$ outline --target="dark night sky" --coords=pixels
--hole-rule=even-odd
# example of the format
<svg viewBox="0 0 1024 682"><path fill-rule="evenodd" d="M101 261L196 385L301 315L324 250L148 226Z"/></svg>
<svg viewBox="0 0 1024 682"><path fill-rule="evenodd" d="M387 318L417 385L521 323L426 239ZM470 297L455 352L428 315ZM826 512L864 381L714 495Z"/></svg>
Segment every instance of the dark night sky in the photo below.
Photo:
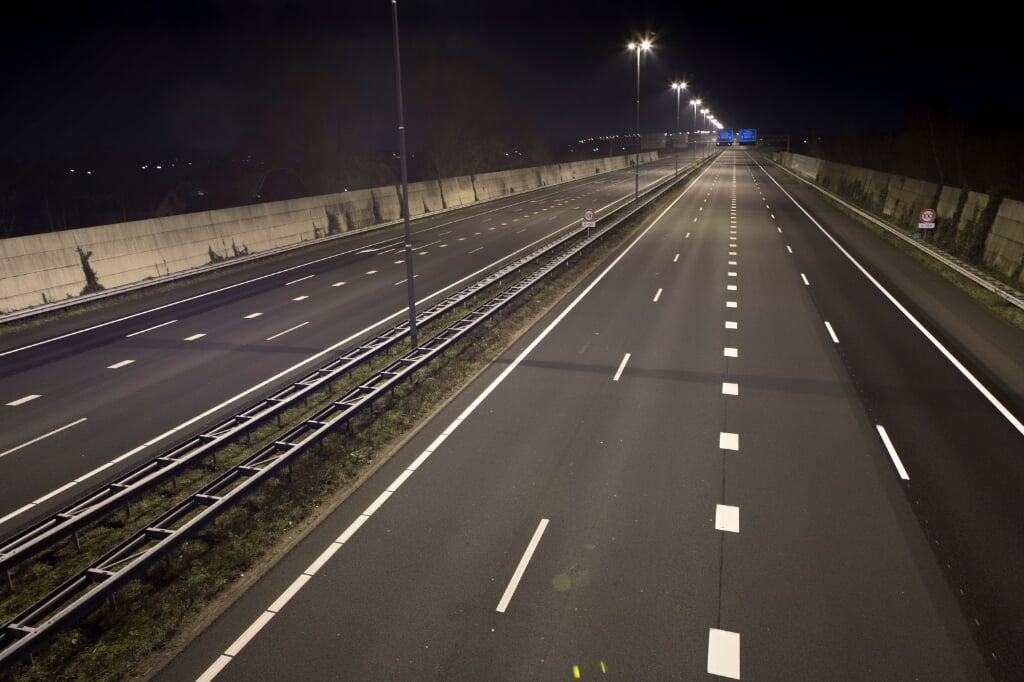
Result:
<svg viewBox="0 0 1024 682"><path fill-rule="evenodd" d="M399 14L409 145L450 107L465 107L493 124L490 130L513 136L528 127L552 142L634 129L635 57L623 49L624 42L644 32L655 32L656 50L642 65L642 128L647 131L673 128L677 100L667 83L683 76L726 125L776 133L899 128L914 103L934 102L959 114L1020 120L1024 114L1013 21L1008 17L968 6L946 16L938 9L927 17L897 18L884 5L822 4L813 11L785 10L773 5L745 6L682 2L399 0ZM7 9L0 48L4 93L0 122L0 156L34 157L98 155L141 157L160 152L242 153L256 136L283 145L315 144L327 130L348 130L355 143L379 149L397 146L390 0L307 0L182 0L175 2L80 3L73 8L37 2L37 9ZM683 94L682 129L693 112ZM446 78L464 86L455 90L441 82Z"/></svg>

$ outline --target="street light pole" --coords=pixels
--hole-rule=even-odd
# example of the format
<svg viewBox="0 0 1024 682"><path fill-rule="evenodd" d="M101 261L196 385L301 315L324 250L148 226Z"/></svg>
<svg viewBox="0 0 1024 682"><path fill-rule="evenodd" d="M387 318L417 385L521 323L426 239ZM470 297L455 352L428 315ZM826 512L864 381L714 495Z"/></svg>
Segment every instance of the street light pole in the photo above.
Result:
<svg viewBox="0 0 1024 682"><path fill-rule="evenodd" d="M639 156L641 148L640 125L640 62L641 52L649 50L651 45L651 41L646 39L638 43L632 42L628 44L628 48L636 51L637 56L636 99L636 130L638 143L638 147L635 160L635 201L638 202L639 179Z"/></svg>
<svg viewBox="0 0 1024 682"><path fill-rule="evenodd" d="M402 93L399 41L397 11L397 0L392 0L396 77L398 120L402 190L402 213L404 221L405 254L409 325L412 348L418 349L416 321L413 265L412 261L413 255L411 240L408 195L407 161Z"/></svg>
<svg viewBox="0 0 1024 682"><path fill-rule="evenodd" d="M675 161L675 174L678 175L678 149L677 138L680 128L680 94L683 89L685 89L687 84L684 82L673 82L672 87L676 90L677 96L676 127L673 138L673 142Z"/></svg>
<svg viewBox="0 0 1024 682"><path fill-rule="evenodd" d="M694 99L690 101L694 108L693 127L693 140L691 140L692 144L693 154L693 160L695 164L696 158L696 140L697 108L701 103L701 99Z"/></svg>

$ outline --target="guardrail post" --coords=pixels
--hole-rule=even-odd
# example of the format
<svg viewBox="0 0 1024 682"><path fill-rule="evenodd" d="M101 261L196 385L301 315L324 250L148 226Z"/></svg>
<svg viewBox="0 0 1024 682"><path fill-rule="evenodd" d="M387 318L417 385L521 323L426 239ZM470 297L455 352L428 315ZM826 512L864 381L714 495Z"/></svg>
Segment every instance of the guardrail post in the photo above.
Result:
<svg viewBox="0 0 1024 682"><path fill-rule="evenodd" d="M76 529L72 534L73 542L77 551L81 551L81 547L79 535Z"/></svg>
<svg viewBox="0 0 1024 682"><path fill-rule="evenodd" d="M12 577L9 569L5 569L4 574L5 572L5 577L8 588L11 593L15 592L14 591L14 586Z"/></svg>
<svg viewBox="0 0 1024 682"><path fill-rule="evenodd" d="M126 503L125 507L127 515L129 520L133 520L133 515L130 503Z"/></svg>

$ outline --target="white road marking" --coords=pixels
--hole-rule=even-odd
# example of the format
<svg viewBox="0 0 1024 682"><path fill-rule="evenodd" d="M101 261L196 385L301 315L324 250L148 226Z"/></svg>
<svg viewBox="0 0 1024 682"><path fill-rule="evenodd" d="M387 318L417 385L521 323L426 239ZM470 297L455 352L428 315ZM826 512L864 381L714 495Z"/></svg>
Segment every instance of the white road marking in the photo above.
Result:
<svg viewBox="0 0 1024 682"><path fill-rule="evenodd" d="M244 316L244 319L254 319L258 317L263 315L263 313L259 312L257 312Z"/></svg>
<svg viewBox="0 0 1024 682"><path fill-rule="evenodd" d="M739 388L737 383L723 382L722 387L722 393L726 395L739 395Z"/></svg>
<svg viewBox="0 0 1024 682"><path fill-rule="evenodd" d="M825 321L824 323L834 343L838 344L839 340L833 328L829 322Z"/></svg>
<svg viewBox="0 0 1024 682"><path fill-rule="evenodd" d="M79 419L26 442L0 453L0 458L26 447L81 423L88 419L84 417ZM3 523L10 515L0 519L0 523Z"/></svg>
<svg viewBox="0 0 1024 682"><path fill-rule="evenodd" d="M720 433L719 449L738 451L739 449L739 437L737 433L721 432Z"/></svg>
<svg viewBox="0 0 1024 682"><path fill-rule="evenodd" d="M738 286L737 285L729 284L731 285L727 285L727 290L730 291L734 291L738 290Z"/></svg>
<svg viewBox="0 0 1024 682"><path fill-rule="evenodd" d="M393 264L402 264L406 261L404 259L400 259L400 260L393 261Z"/></svg>
<svg viewBox="0 0 1024 682"><path fill-rule="evenodd" d="M775 217L774 214L770 214L771 217L774 221Z"/></svg>
<svg viewBox="0 0 1024 682"><path fill-rule="evenodd" d="M738 349L733 347L725 347L723 350L724 357L730 357L734 358L738 357Z"/></svg>
<svg viewBox="0 0 1024 682"><path fill-rule="evenodd" d="M521 579L532 556L536 549L549 521L548 519L542 519L534 533L532 538L496 608L497 612L504 613Z"/></svg>
<svg viewBox="0 0 1024 682"><path fill-rule="evenodd" d="M309 324L309 322L307 321L267 338L266 341L270 341L275 339L297 329Z"/></svg>
<svg viewBox="0 0 1024 682"><path fill-rule="evenodd" d="M315 276L316 275L311 274L300 278L295 280L290 281L285 284L285 286L289 286L296 283L309 279Z"/></svg>
<svg viewBox="0 0 1024 682"><path fill-rule="evenodd" d="M731 266L735 266L737 265L737 261L733 260L729 260L727 264Z"/></svg>
<svg viewBox="0 0 1024 682"><path fill-rule="evenodd" d="M680 254L676 253L673 259L674 264L676 262L678 262L679 256Z"/></svg>
<svg viewBox="0 0 1024 682"><path fill-rule="evenodd" d="M733 330L738 329L738 323L734 321L725 321L725 328Z"/></svg>
<svg viewBox="0 0 1024 682"><path fill-rule="evenodd" d="M736 533L740 533L739 522L739 507L726 505L716 504L715 529Z"/></svg>
<svg viewBox="0 0 1024 682"><path fill-rule="evenodd" d="M729 308L737 308L738 306L738 302L734 301L727 301L726 303L726 307Z"/></svg>
<svg viewBox="0 0 1024 682"><path fill-rule="evenodd" d="M297 302L305 300L309 298L309 296L307 295L303 295L293 298L292 300Z"/></svg>
<svg viewBox="0 0 1024 682"><path fill-rule="evenodd" d="M340 281L333 284L332 283L332 287L338 287L343 286L347 283L344 281Z"/></svg>
<svg viewBox="0 0 1024 682"><path fill-rule="evenodd" d="M663 290L662 288L659 288L654 296L653 301L654 302L658 302L658 301Z"/></svg>
<svg viewBox="0 0 1024 682"><path fill-rule="evenodd" d="M193 341L197 340L206 336L206 334L204 333L198 333L185 338L184 337L184 341Z"/></svg>
<svg viewBox="0 0 1024 682"><path fill-rule="evenodd" d="M165 326L176 323L179 320L173 320L157 325L138 331L131 333L126 335L126 338L130 338Z"/></svg>
<svg viewBox="0 0 1024 682"><path fill-rule="evenodd" d="M429 252L427 251L421 251L417 253L417 255L422 256L428 255ZM495 228L489 228L493 230Z"/></svg>
<svg viewBox="0 0 1024 682"><path fill-rule="evenodd" d="M8 406L15 407L27 403L42 396L39 394L31 394L23 397L12 401L6 404Z"/></svg>
<svg viewBox="0 0 1024 682"><path fill-rule="evenodd" d="M801 277L803 281L803 283L807 286L809 286L809 282L805 274L801 272Z"/></svg>
<svg viewBox="0 0 1024 682"><path fill-rule="evenodd" d="M371 270L364 273L367 275L372 275L377 273L379 271L375 270Z"/></svg>
<svg viewBox="0 0 1024 682"><path fill-rule="evenodd" d="M395 282L393 286L397 286L402 284L408 281L408 278L403 278L403 279L397 282ZM414 274L414 279L419 277L421 275L417 274Z"/></svg>
<svg viewBox="0 0 1024 682"><path fill-rule="evenodd" d="M474 249L467 253L470 254L480 251L485 247L481 246Z"/></svg>
<svg viewBox="0 0 1024 682"><path fill-rule="evenodd" d="M693 222L696 223L697 221L697 217L694 217Z"/></svg>
<svg viewBox="0 0 1024 682"><path fill-rule="evenodd" d="M738 274L734 271L730 271L727 273L729 277L736 277L737 275Z"/></svg>
<svg viewBox="0 0 1024 682"><path fill-rule="evenodd" d="M788 245L786 247L788 252L791 254L793 253L793 252L792 248Z"/></svg>
<svg viewBox="0 0 1024 682"><path fill-rule="evenodd" d="M236 656L259 632L271 619L275 614L265 610L232 644L225 652L225 655L232 657Z"/></svg>
<svg viewBox="0 0 1024 682"><path fill-rule="evenodd" d="M710 628L709 635L707 670L709 674L736 679L740 679L740 637L739 633Z"/></svg>
<svg viewBox="0 0 1024 682"><path fill-rule="evenodd" d="M620 378L629 359L631 355L630 353L625 353L621 362L613 378L613 381L618 381Z"/></svg>
<svg viewBox="0 0 1024 682"><path fill-rule="evenodd" d="M909 476L890 439L885 429L880 425L876 425L877 430L890 457L898 472L901 479L905 480L909 480Z"/></svg>
<svg viewBox="0 0 1024 682"><path fill-rule="evenodd" d="M685 237L685 238L689 239L691 235L692 234L688 232Z"/></svg>
<svg viewBox="0 0 1024 682"><path fill-rule="evenodd" d="M112 365L108 366L108 369L117 369L131 364L135 362L134 360L124 360L119 362Z"/></svg>
<svg viewBox="0 0 1024 682"><path fill-rule="evenodd" d="M525 228L516 232L514 233L516 234L520 234L526 231Z"/></svg>

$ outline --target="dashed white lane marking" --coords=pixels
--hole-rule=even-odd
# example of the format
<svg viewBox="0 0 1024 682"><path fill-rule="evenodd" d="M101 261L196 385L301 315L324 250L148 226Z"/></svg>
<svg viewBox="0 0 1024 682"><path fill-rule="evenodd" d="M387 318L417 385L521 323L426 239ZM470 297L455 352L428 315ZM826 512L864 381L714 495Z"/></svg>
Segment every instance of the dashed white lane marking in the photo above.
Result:
<svg viewBox="0 0 1024 682"><path fill-rule="evenodd" d="M781 227L777 227L778 233L782 234L782 232Z"/></svg>
<svg viewBox="0 0 1024 682"><path fill-rule="evenodd" d="M738 290L738 286L736 285L731 284L727 285L727 290L730 291L734 291Z"/></svg>
<svg viewBox="0 0 1024 682"><path fill-rule="evenodd" d="M307 295L301 295L303 296L299 296L292 299L294 301L302 301L307 299L310 297Z"/></svg>
<svg viewBox="0 0 1024 682"><path fill-rule="evenodd" d="M263 315L263 313L259 312L255 312L257 313L252 313L248 315L244 316L244 319L254 319L258 317Z"/></svg>
<svg viewBox="0 0 1024 682"><path fill-rule="evenodd" d="M739 447L739 435L735 433L724 432L720 432L719 449L738 451Z"/></svg>
<svg viewBox="0 0 1024 682"><path fill-rule="evenodd" d="M697 217L694 217L693 222L696 223L697 221Z"/></svg>
<svg viewBox="0 0 1024 682"><path fill-rule="evenodd" d="M738 329L738 323L734 321L725 321L725 328L728 329L733 330Z"/></svg>
<svg viewBox="0 0 1024 682"><path fill-rule="evenodd" d="M739 507L727 505L716 504L715 529L736 533L740 533L739 522Z"/></svg>
<svg viewBox="0 0 1024 682"><path fill-rule="evenodd" d="M727 301L726 303L726 307L729 308L737 308L738 306L738 302L736 301Z"/></svg>
<svg viewBox="0 0 1024 682"><path fill-rule="evenodd" d="M733 260L729 260L727 264L731 266L735 266L737 265L737 261Z"/></svg>
<svg viewBox="0 0 1024 682"><path fill-rule="evenodd" d="M719 629L711 628L709 634L707 669L709 674L736 679L740 679L740 634Z"/></svg>
<svg viewBox="0 0 1024 682"><path fill-rule="evenodd" d="M509 583L496 608L497 612L504 613L523 575L530 560L550 520L542 518L514 573Z"/></svg>
<svg viewBox="0 0 1024 682"><path fill-rule="evenodd" d="M289 286L296 283L307 280L316 276L312 274L300 278L295 280L290 281L285 284L285 286Z"/></svg>
<svg viewBox="0 0 1024 682"><path fill-rule="evenodd" d="M663 290L662 288L659 288L655 294L653 298L653 302L658 302Z"/></svg>
<svg viewBox="0 0 1024 682"><path fill-rule="evenodd" d="M338 287L343 286L347 283L344 281L340 281L333 284L332 283L332 287Z"/></svg>
<svg viewBox="0 0 1024 682"><path fill-rule="evenodd" d="M404 259L400 259L400 260L393 261L393 264L402 264L406 261Z"/></svg>
<svg viewBox="0 0 1024 682"><path fill-rule="evenodd" d="M428 255L429 252L427 251L421 251L417 253L417 255L422 256ZM488 228L492 230L495 228Z"/></svg>
<svg viewBox="0 0 1024 682"><path fill-rule="evenodd" d="M625 367L628 362L631 355L630 353L625 353L621 362L614 376L613 377L613 381L618 381L623 373Z"/></svg>
<svg viewBox="0 0 1024 682"><path fill-rule="evenodd" d="M839 340L833 328L829 322L825 321L824 323L826 328L834 343L838 344Z"/></svg>
<svg viewBox="0 0 1024 682"><path fill-rule="evenodd" d="M24 448L81 423L88 419L84 417L33 439L0 453L0 458ZM5 516L3 519L0 519L0 523L4 522L9 517Z"/></svg>
<svg viewBox="0 0 1024 682"><path fill-rule="evenodd" d="M803 283L807 286L809 286L809 282L805 274L801 272L801 277L803 281Z"/></svg>
<svg viewBox="0 0 1024 682"><path fill-rule="evenodd" d="M5 404L8 406L15 407L24 404L41 397L41 394L31 394L7 403Z"/></svg>
<svg viewBox="0 0 1024 682"><path fill-rule="evenodd" d="M130 338L168 325L173 324L177 322L177 320L173 320L157 325L138 331L131 333L126 335L126 338Z"/></svg>
<svg viewBox="0 0 1024 682"><path fill-rule="evenodd" d="M723 382L722 387L722 393L725 395L739 395L739 388L737 383L729 382Z"/></svg>
<svg viewBox="0 0 1024 682"><path fill-rule="evenodd" d="M520 234L526 231L527 230L523 229L516 232L515 234Z"/></svg>
<svg viewBox="0 0 1024 682"><path fill-rule="evenodd" d="M738 349L733 347L725 347L723 350L723 357L729 357L734 358L738 357Z"/></svg>
<svg viewBox="0 0 1024 682"><path fill-rule="evenodd" d="M131 364L135 362L134 360L124 360L119 362L112 365L108 366L108 369L117 369Z"/></svg>
<svg viewBox="0 0 1024 682"><path fill-rule="evenodd" d="M310 323L307 321L267 338L266 341L270 341L300 328Z"/></svg>
<svg viewBox="0 0 1024 682"><path fill-rule="evenodd" d="M774 214L772 214L770 213L771 218L774 220L775 218Z"/></svg>
<svg viewBox="0 0 1024 682"><path fill-rule="evenodd" d="M365 273L367 275L372 275L377 273L379 271L375 270L370 270Z"/></svg>
<svg viewBox="0 0 1024 682"><path fill-rule="evenodd" d="M786 247L788 252L791 254L793 253L793 252L792 248L788 245Z"/></svg>
<svg viewBox="0 0 1024 682"><path fill-rule="evenodd" d="M397 282L395 282L393 286L397 286L402 284L408 281L408 278L403 278L403 279ZM419 277L421 275L417 274L414 274L414 279Z"/></svg>
<svg viewBox="0 0 1024 682"><path fill-rule="evenodd" d="M729 277L737 277L737 273L734 271L730 271L727 273Z"/></svg>
<svg viewBox="0 0 1024 682"><path fill-rule="evenodd" d="M678 262L678 261L680 254L676 253L673 259L673 263Z"/></svg>
<svg viewBox="0 0 1024 682"><path fill-rule="evenodd" d="M485 247L482 246L480 247L478 247L468 252L468 254L472 254L481 250Z"/></svg>
<svg viewBox="0 0 1024 682"><path fill-rule="evenodd" d="M880 425L876 425L877 430L890 457L897 470L900 477L904 480L909 480L909 476L890 439L885 429Z"/></svg>
<svg viewBox="0 0 1024 682"><path fill-rule="evenodd" d="M184 337L184 341L193 341L197 340L206 336L206 334L204 333L197 333L185 338Z"/></svg>

